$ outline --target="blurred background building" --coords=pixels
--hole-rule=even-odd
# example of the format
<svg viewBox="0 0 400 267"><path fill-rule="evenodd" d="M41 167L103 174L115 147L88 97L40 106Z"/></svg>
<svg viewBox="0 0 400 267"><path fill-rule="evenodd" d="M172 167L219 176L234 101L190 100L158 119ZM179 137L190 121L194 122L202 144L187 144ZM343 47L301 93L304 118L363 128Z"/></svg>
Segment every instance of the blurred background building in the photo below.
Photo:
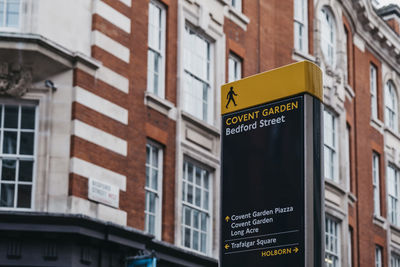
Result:
<svg viewBox="0 0 400 267"><path fill-rule="evenodd" d="M235 80L301 60L308 60L320 65L324 74L324 124L326 239L326 266L400 267L400 135L399 131L400 71L400 7L394 4L386 5L365 0L112 0L0 0L0 266L124 266L128 257L156 255L159 266L217 266L219 249L220 149L220 85Z"/></svg>

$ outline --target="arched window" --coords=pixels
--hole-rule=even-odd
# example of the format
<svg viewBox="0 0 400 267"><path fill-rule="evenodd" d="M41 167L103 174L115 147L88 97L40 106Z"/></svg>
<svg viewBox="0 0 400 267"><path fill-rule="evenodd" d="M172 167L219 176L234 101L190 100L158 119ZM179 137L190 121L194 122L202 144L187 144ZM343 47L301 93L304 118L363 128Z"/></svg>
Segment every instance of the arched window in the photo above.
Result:
<svg viewBox="0 0 400 267"><path fill-rule="evenodd" d="M321 10L320 14L321 30L321 48L326 61L330 66L334 66L336 59L335 60L336 49L336 38L335 23L334 18L329 8L325 6Z"/></svg>
<svg viewBox="0 0 400 267"><path fill-rule="evenodd" d="M396 132L398 131L398 115L397 100L397 96L396 92L395 87L392 81L388 81L385 86L385 123L388 127Z"/></svg>

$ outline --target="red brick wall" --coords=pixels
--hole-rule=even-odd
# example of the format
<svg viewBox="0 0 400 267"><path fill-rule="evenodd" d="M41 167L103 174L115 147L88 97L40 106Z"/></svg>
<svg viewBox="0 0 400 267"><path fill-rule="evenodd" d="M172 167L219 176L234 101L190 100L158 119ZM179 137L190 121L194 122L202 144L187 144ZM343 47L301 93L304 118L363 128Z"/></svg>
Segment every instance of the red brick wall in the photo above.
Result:
<svg viewBox="0 0 400 267"><path fill-rule="evenodd" d="M377 226L373 222L373 207L372 164L372 155L373 151L380 153L380 174L381 182L380 186L381 200L381 214L386 214L385 197L385 168L383 154L384 141L382 135L370 125L370 120L371 116L370 109L370 90L369 85L370 73L370 62L374 62L378 68L378 73L380 73L380 64L372 54L367 51L364 53L357 48L354 48L354 61L357 62L355 73L355 87L356 97L355 101L356 143L356 154L357 176L356 189L357 203L356 207L357 211L357 233L359 266L374 266L374 257L375 245L377 244L383 247L383 255L387 252L386 231ZM380 100L382 90L378 87L378 95Z"/></svg>
<svg viewBox="0 0 400 267"><path fill-rule="evenodd" d="M146 143L149 138L160 144L164 149L162 216L162 239L169 242L174 243L175 207L175 150L176 122L143 104L147 85L147 48L148 0L138 1L132 1L132 8L127 7L121 1L104 0L104 2L131 19L131 34L126 33L97 14L93 15L92 29L99 31L130 49L131 55L129 63L125 62L97 46L92 46L92 56L108 68L129 79L129 94L124 93L110 85L79 69L74 70L74 86L79 86L128 110L128 125L123 124L76 102L73 103L72 119L76 119L127 141L128 145L128 155L125 157L88 141L75 136L71 136L71 157L76 157L126 176L126 192L120 191L120 209L127 212L127 225L144 230L145 181ZM163 0L167 10L166 66L165 95L167 100L176 105L177 49L177 1ZM78 197L87 199L87 178L74 174L70 174L69 189L69 194Z"/></svg>

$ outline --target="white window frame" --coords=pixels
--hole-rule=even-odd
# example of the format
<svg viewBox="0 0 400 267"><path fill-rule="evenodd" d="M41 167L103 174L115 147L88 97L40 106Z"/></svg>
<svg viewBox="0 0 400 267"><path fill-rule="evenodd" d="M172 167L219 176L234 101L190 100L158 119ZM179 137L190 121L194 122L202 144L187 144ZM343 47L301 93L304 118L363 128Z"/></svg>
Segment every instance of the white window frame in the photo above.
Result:
<svg viewBox="0 0 400 267"><path fill-rule="evenodd" d="M149 3L148 29L148 48L147 75L147 91L151 92L161 98L165 98L165 62L166 54L165 50L166 48L166 9L164 5L157 1L151 0ZM159 37L160 47L154 47L151 43L151 31L150 29L152 26L151 20L153 19L151 16L152 12L151 11L152 8L156 8L160 10L160 15L158 19L161 26L158 30L159 32ZM150 63L150 54L154 54L160 57L158 79L154 78L155 73L155 69L150 69L151 64ZM157 88L154 86L155 82L157 82ZM152 65L154 66L154 62Z"/></svg>
<svg viewBox="0 0 400 267"><path fill-rule="evenodd" d="M370 66L370 83L371 103L371 116L373 119L377 119L378 117L378 110L377 91L377 67L371 63Z"/></svg>
<svg viewBox="0 0 400 267"><path fill-rule="evenodd" d="M384 266L382 264L382 248L380 246L376 246L375 249L375 267L380 267Z"/></svg>
<svg viewBox="0 0 400 267"><path fill-rule="evenodd" d="M332 111L325 109L324 112L324 150L325 172L324 174L326 179L339 183L338 174L338 138L337 121L337 117ZM328 144L326 143L328 133L329 135L330 133L333 144ZM328 125L327 115L331 118L332 125Z"/></svg>
<svg viewBox="0 0 400 267"><path fill-rule="evenodd" d="M330 218L332 217L327 216L325 220L325 261L326 267L340 267L341 263L340 248L341 250L340 235L340 224L337 220Z"/></svg>
<svg viewBox="0 0 400 267"><path fill-rule="evenodd" d="M351 151L350 146L351 148L350 131L350 127L346 125L345 138L345 173L347 190L350 192L351 186Z"/></svg>
<svg viewBox="0 0 400 267"><path fill-rule="evenodd" d="M212 175L211 171L206 167L192 160L185 158L183 162L182 187L181 212L182 212L181 229L181 246L186 249L207 255L211 255L213 235L212 234L213 211L212 198L213 198ZM195 249L192 242L194 230L199 231L199 248ZM193 211L197 211L199 214L199 228L193 227ZM185 222L185 209L191 210L191 225L187 225ZM201 195L200 199L201 207L195 204L196 188L197 188L201 191ZM185 227L190 231L190 245L189 247L185 245ZM193 165L193 182L190 182L188 178L188 164ZM196 169L201 170L201 186L196 185ZM187 193L190 185L192 187L193 197L193 203L190 203L187 198ZM205 251L201 251L201 234L206 233ZM206 230L201 230L201 214L205 214L206 218ZM204 209L204 195L208 191L208 209ZM204 173L207 173L208 177L208 190L204 186Z"/></svg>
<svg viewBox="0 0 400 267"><path fill-rule="evenodd" d="M14 31L19 30L21 26L21 22L22 16L21 17L22 7L22 1L24 0L1 0L0 2L3 1L3 20L0 25L0 31ZM6 7L7 7L7 2L19 2L18 19L18 26L14 27L10 26L6 26L6 22L8 15Z"/></svg>
<svg viewBox="0 0 400 267"><path fill-rule="evenodd" d="M294 0L294 48L297 50L307 54L308 52L308 0Z"/></svg>
<svg viewBox="0 0 400 267"><path fill-rule="evenodd" d="M231 82L236 81L242 78L242 60L234 54L230 53L229 55L228 62L228 82Z"/></svg>
<svg viewBox="0 0 400 267"><path fill-rule="evenodd" d="M396 133L398 132L398 102L396 89L394 83L390 80L386 82L385 87L385 125Z"/></svg>
<svg viewBox="0 0 400 267"><path fill-rule="evenodd" d="M344 60L345 80L346 84L349 84L349 51L348 47L349 43L349 31L344 24L343 26L345 38L344 39L345 53Z"/></svg>
<svg viewBox="0 0 400 267"><path fill-rule="evenodd" d="M236 10L240 12L242 12L242 0L230 0L231 6Z"/></svg>
<svg viewBox="0 0 400 267"><path fill-rule="evenodd" d="M0 103L1 115L0 136L1 134L0 143L0 200L1 198L1 190L2 184L15 184L14 193L13 207L4 207L0 206L0 210L14 210L27 211L34 210L35 206L36 175L37 161L37 153L38 131L38 104L28 101L21 102L13 100L5 103ZM4 126L5 106L18 106L18 129L10 131L17 132L16 154L4 154L3 151ZM21 129L21 107L33 107L35 110L35 117L34 128L33 130ZM34 134L33 141L33 155L23 155L19 154L20 142L20 136L21 132L29 132ZM21 208L17 207L18 193L18 185L31 185L31 206L28 208ZM14 181L3 181L1 171L2 173L2 160L4 159L17 160L16 172ZM18 160L33 160L32 175L32 182L22 181L18 181L19 171L18 169L19 165Z"/></svg>
<svg viewBox="0 0 400 267"><path fill-rule="evenodd" d="M348 231L348 267L352 267L352 248L353 232L351 228L349 226Z"/></svg>
<svg viewBox="0 0 400 267"><path fill-rule="evenodd" d="M393 224L394 225L399 226L399 172L397 168L393 165L392 164L388 164L386 173L388 186L388 215L387 215L389 222Z"/></svg>
<svg viewBox="0 0 400 267"><path fill-rule="evenodd" d="M155 216L154 230L154 234L156 238L161 239L162 227L162 202L163 180L163 148L159 145L152 141L148 140L146 147L146 173L145 196L145 232L152 233L149 229L149 225L148 216ZM149 198L147 197L148 193L156 194L155 205L155 212L153 215L148 209L149 205ZM157 170L157 190L152 185L152 181L151 177L153 171ZM157 159L157 165L156 167L153 161L153 150L157 150L158 154ZM147 155L148 151L150 151L150 156ZM148 157L151 160L148 163ZM149 169L150 173L147 173Z"/></svg>
<svg viewBox="0 0 400 267"><path fill-rule="evenodd" d="M380 157L377 153L373 152L372 161L372 176L373 190L374 210L374 214L375 216L379 216L381 215L380 194L380 175L379 171L380 171L379 165L380 161Z"/></svg>
<svg viewBox="0 0 400 267"><path fill-rule="evenodd" d="M185 111L199 119L209 124L213 124L214 120L214 71L214 43L205 36L201 34L192 26L188 23L185 23L183 38L184 55L183 56L183 91L182 95L183 99L182 107ZM207 53L205 61L207 67L206 72L206 78L200 77L198 73L194 73L194 71L186 68L185 60L188 58L192 59L197 56L192 50L193 49L192 45L186 43L189 34L197 35L195 36L203 41L204 41L207 46ZM204 88L203 88L201 104L196 94L198 94L194 86L185 84L188 82L197 82L200 84L207 86L206 97L204 94ZM195 108L199 108L199 110L192 110Z"/></svg>
<svg viewBox="0 0 400 267"><path fill-rule="evenodd" d="M329 66L334 67L336 63L336 51L337 47L336 40L336 24L334 16L332 12L328 6L324 6L319 13L319 15L321 26L320 37L321 35L321 49L324 56L326 62Z"/></svg>
<svg viewBox="0 0 400 267"><path fill-rule="evenodd" d="M390 265L390 267L400 267L400 256L396 254L391 254Z"/></svg>

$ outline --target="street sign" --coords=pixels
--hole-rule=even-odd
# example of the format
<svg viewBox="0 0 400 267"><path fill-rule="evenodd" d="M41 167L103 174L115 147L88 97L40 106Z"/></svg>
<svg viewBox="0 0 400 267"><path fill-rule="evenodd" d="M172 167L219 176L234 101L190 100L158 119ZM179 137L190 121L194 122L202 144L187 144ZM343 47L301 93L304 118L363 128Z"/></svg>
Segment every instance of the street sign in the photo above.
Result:
<svg viewBox="0 0 400 267"><path fill-rule="evenodd" d="M220 253L220 263L222 267L231 266L286 266L307 267L323 265L322 218L321 146L321 102L322 96L321 73L318 67L309 62L301 62L224 85L221 90L222 132L222 188L221 197L222 203Z"/></svg>

